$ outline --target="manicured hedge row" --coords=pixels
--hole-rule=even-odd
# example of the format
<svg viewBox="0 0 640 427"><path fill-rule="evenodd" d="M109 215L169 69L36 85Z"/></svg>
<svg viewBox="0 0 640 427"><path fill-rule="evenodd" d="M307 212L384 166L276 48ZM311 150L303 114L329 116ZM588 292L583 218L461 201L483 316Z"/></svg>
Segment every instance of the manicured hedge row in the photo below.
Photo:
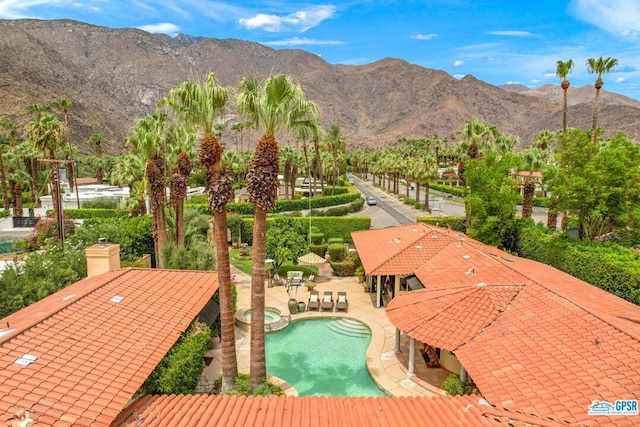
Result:
<svg viewBox="0 0 640 427"><path fill-rule="evenodd" d="M456 187L445 185L434 183L430 183L430 188L441 192L450 194L461 197L464 197L464 194L465 190L461 187Z"/></svg>
<svg viewBox="0 0 640 427"><path fill-rule="evenodd" d="M352 243L351 232L362 230L368 230L371 225L371 218L362 216L348 216L346 217L291 217L295 221L300 221L307 227L311 218L311 225L315 227L326 237L338 237L343 238L345 242ZM253 222L253 218L244 218L242 226L242 242L252 245ZM267 228L269 223L273 218L267 218Z"/></svg>
<svg viewBox="0 0 640 427"><path fill-rule="evenodd" d="M355 193L351 194L341 194L333 196L316 197L309 199L285 200L277 200L276 207L272 212L276 213L298 211L308 210L309 208L314 209L329 207L344 204L350 203L360 198L360 194ZM227 212L236 212L240 214L253 214L253 204L246 202L239 203L229 203L227 206ZM201 195L193 197L187 201L186 206L192 207L203 213L211 213L208 208L208 198L203 203Z"/></svg>
<svg viewBox="0 0 640 427"><path fill-rule="evenodd" d="M127 211L118 209L84 208L79 209L64 209L64 214L72 219L80 219L103 218L126 218L130 215ZM49 216L53 216L55 212L52 210L47 210L46 213Z"/></svg>
<svg viewBox="0 0 640 427"><path fill-rule="evenodd" d="M519 255L531 259L547 264L589 283L621 297L640 306L640 254L614 243L584 242L567 236L547 233L543 227L537 226L521 228L519 235L516 249Z"/></svg>
<svg viewBox="0 0 640 427"><path fill-rule="evenodd" d="M436 226L445 227L449 227L453 230L462 232L466 232L465 218L457 216L446 216L444 217L421 217L417 218L417 222L425 223Z"/></svg>

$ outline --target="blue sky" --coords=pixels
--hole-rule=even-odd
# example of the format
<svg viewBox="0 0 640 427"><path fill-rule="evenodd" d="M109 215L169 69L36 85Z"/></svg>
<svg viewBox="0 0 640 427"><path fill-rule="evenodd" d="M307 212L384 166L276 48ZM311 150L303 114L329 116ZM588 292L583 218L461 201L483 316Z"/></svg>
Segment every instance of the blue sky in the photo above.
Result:
<svg viewBox="0 0 640 427"><path fill-rule="evenodd" d="M640 0L548 0L526 1L476 0L386 1L349 0L332 3L293 1L126 0L0 0L0 19L28 18L55 19L67 18L114 28L131 27L173 35L178 33L218 38L236 38L258 42L274 48L299 48L318 55L330 63L361 65L387 57L400 58L417 65L445 71L458 79L468 74L492 84L519 83L530 87L560 83L554 72L557 60L573 59L575 65L570 80L575 87L594 83L595 77L587 73L585 62L588 57L611 56L619 60L619 68L604 77L604 89L640 99Z"/></svg>

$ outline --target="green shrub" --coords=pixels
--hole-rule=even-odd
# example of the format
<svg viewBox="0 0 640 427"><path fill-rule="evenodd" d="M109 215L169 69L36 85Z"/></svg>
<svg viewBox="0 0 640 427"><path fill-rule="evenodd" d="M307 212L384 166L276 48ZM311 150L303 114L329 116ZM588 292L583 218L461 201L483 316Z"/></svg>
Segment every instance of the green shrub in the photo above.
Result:
<svg viewBox="0 0 640 427"><path fill-rule="evenodd" d="M336 207L332 207L326 210L325 212L325 216L346 216L350 211L348 206L340 206Z"/></svg>
<svg viewBox="0 0 640 427"><path fill-rule="evenodd" d="M315 245L311 244L313 245L309 245L309 250L319 256L324 258L325 255L327 251L327 244Z"/></svg>
<svg viewBox="0 0 640 427"><path fill-rule="evenodd" d="M335 188L331 187L325 187L325 195L329 196L330 195L338 195L342 194L349 193L349 189L347 187L341 186L336 186Z"/></svg>
<svg viewBox="0 0 640 427"><path fill-rule="evenodd" d="M202 361L208 346L211 331L206 324L195 322L171 349L141 387L142 393L155 394L189 394L193 393L200 380L203 367Z"/></svg>
<svg viewBox="0 0 640 427"><path fill-rule="evenodd" d="M404 200L404 204L415 206L416 203L415 199L409 198L405 198Z"/></svg>
<svg viewBox="0 0 640 427"><path fill-rule="evenodd" d="M469 384L465 382L461 381L459 375L452 373L446 378L442 384L442 389L444 389L447 395L455 396L460 395L469 394Z"/></svg>
<svg viewBox="0 0 640 427"><path fill-rule="evenodd" d="M291 218L295 221L300 221L308 228L310 221L315 229L326 236L342 237L344 241L350 243L352 242L351 233L355 231L366 230L370 229L371 223L371 218L362 216L348 216L344 217L311 217ZM252 244L253 222L253 218L244 218L242 226L242 242ZM275 217L267 217L267 228L273 219Z"/></svg>
<svg viewBox="0 0 640 427"><path fill-rule="evenodd" d="M1 210L0 211L0 218L5 218L10 216L10 211L8 210L3 210L5 209Z"/></svg>
<svg viewBox="0 0 640 427"><path fill-rule="evenodd" d="M310 235L310 238L311 244L316 245L322 245L324 241L324 234L322 233L313 233L313 231Z"/></svg>
<svg viewBox="0 0 640 427"><path fill-rule="evenodd" d="M522 227L519 233L518 240L515 246L518 255L552 266L584 281L621 297L633 303L640 305L640 254L623 247L615 243L607 243L580 241L565 234L561 235L549 232L543 225Z"/></svg>
<svg viewBox="0 0 640 427"><path fill-rule="evenodd" d="M327 242L329 244L339 243L343 244L344 243L344 239L340 237L331 237L333 238L329 238Z"/></svg>
<svg viewBox="0 0 640 427"><path fill-rule="evenodd" d="M435 183L431 183L430 186L431 189L439 191L445 193L455 195L455 196L464 197L465 193L465 189L461 187L454 187Z"/></svg>
<svg viewBox="0 0 640 427"><path fill-rule="evenodd" d="M345 245L342 243L335 243L329 244L327 250L330 256L330 261L333 263L337 262L344 261L346 254Z"/></svg>
<svg viewBox="0 0 640 427"><path fill-rule="evenodd" d="M85 209L97 209L95 208L104 209L116 209L119 204L119 199L112 197L100 197L93 200L87 200L82 202L81 206Z"/></svg>
<svg viewBox="0 0 640 427"><path fill-rule="evenodd" d="M286 264L279 267L278 272L279 276L286 279L288 271L302 271L304 276L314 275L318 275L318 267L313 265L299 265Z"/></svg>
<svg viewBox="0 0 640 427"><path fill-rule="evenodd" d="M360 197L349 204L349 212L352 213L359 211L363 206L364 204L364 198Z"/></svg>
<svg viewBox="0 0 640 427"><path fill-rule="evenodd" d="M236 387L228 393L229 395L250 396L268 396L270 395L283 396L284 392L280 388L269 381L257 387L255 391L251 394L250 375L243 373L239 373L235 380L236 384Z"/></svg>
<svg viewBox="0 0 640 427"><path fill-rule="evenodd" d="M79 209L64 209L65 216L74 219L81 219L104 218L128 218L128 212L124 210L107 208L83 208ZM55 211L51 210L47 210L47 215L53 215Z"/></svg>

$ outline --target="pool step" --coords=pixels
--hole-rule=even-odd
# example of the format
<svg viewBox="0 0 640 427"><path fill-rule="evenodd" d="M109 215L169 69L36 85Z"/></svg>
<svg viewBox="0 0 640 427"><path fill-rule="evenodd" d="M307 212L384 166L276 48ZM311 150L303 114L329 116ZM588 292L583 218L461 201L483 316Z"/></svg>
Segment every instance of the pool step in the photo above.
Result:
<svg viewBox="0 0 640 427"><path fill-rule="evenodd" d="M288 316L281 316L280 319L272 322L268 323L265 324L265 332L270 332L282 329L288 325L290 321L290 317Z"/></svg>
<svg viewBox="0 0 640 427"><path fill-rule="evenodd" d="M370 332L369 328L360 322L346 318L332 320L327 326L333 331L340 334L353 337L370 337Z"/></svg>

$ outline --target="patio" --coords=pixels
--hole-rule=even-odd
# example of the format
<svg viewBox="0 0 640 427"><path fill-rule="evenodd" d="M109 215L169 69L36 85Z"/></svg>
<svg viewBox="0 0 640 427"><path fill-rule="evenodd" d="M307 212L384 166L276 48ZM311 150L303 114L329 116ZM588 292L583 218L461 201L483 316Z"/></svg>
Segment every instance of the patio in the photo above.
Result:
<svg viewBox="0 0 640 427"><path fill-rule="evenodd" d="M374 307L375 294L365 293L362 284L354 277L316 277L316 290L320 292L333 291L335 297L338 291L346 291L349 303L348 312L328 312L308 311L291 316L293 320L314 317L349 317L366 323L372 331L372 339L366 355L366 362L371 375L377 383L393 396L433 396L445 394L440 386L449 373L445 368L427 368L420 358L416 358L414 371L416 375L412 377L407 376L407 362L409 351L409 339L405 334L401 334L401 353L396 355L394 351L395 328L387 318L384 309ZM236 326L236 348L238 356L238 368L240 372L249 373L250 333ZM207 356L214 357L211 365L205 368L199 391L207 392L213 380L221 375L221 351L219 347L208 351ZM285 286L275 286L271 288L265 286L266 296L266 306L279 309L284 316L289 313L287 303L289 299ZM232 274L236 277L239 309L250 307L250 277L232 267ZM309 292L302 286L295 295L298 301L308 302ZM298 394L285 383L283 388L287 394ZM272 378L275 383L280 381Z"/></svg>

